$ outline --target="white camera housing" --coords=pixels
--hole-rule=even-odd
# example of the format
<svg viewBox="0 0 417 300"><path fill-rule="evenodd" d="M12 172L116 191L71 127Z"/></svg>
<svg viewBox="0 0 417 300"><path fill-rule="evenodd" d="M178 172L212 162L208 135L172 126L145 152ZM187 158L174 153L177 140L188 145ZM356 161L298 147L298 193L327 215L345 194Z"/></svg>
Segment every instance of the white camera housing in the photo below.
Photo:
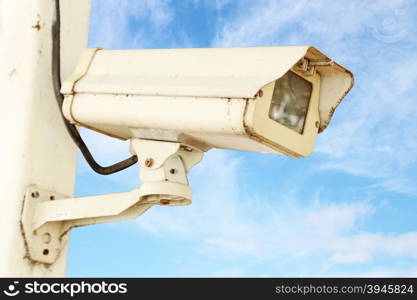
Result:
<svg viewBox="0 0 417 300"><path fill-rule="evenodd" d="M134 156L121 162L138 162L141 186L129 192L73 198L36 186L29 186L26 191L21 223L30 261L51 264L55 262L65 244L65 235L74 227L136 218L154 205L174 206L191 204L192 193L187 176L191 168L200 162L205 151L211 148L218 148L273 153L281 153L295 157L307 156L312 152L317 134L326 128L336 108L353 84L353 77L351 73L312 47L266 47L258 48L139 50L110 51L98 49L88 49L83 55L73 75L63 83L61 91L64 95L63 114L71 122L120 139L130 139L130 150ZM50 238L46 247L45 236Z"/></svg>
<svg viewBox="0 0 417 300"><path fill-rule="evenodd" d="M353 85L353 74L333 61L312 46L293 47L210 48L206 49L114 50L89 49L85 52L74 74L63 83L61 91L65 97L63 108L64 115L71 122L123 140L135 138L151 140L175 142L203 151L215 148L272 153L280 153L295 157L306 157L312 152L318 133L323 131L329 123L336 108ZM285 101L294 102L303 115L287 116L285 126L282 115ZM272 102L281 97L279 109L281 114L280 121L271 118ZM289 85L292 77L309 91L301 93ZM306 99L301 106L296 103L300 97ZM291 97L279 90L289 90ZM293 95L298 93L298 99Z"/></svg>

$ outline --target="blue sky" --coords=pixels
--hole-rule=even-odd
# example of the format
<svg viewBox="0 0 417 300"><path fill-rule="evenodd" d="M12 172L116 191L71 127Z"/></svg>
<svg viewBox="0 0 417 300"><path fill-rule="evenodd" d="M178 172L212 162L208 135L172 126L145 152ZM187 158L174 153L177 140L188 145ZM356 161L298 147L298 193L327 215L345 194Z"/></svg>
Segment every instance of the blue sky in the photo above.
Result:
<svg viewBox="0 0 417 300"><path fill-rule="evenodd" d="M149 0L139 1L93 0L91 15L89 46L99 46L110 49L209 47L313 45L352 71L355 76L355 86L337 111L328 129L319 136L313 155L302 159L293 159L285 156L218 150L209 151L202 162L190 172L190 182L193 192L193 204L186 207L153 207L137 220L78 228L71 232L67 276L198 277L329 276L417 276L417 117L417 1L378 0L374 1L305 1L193 0L179 1ZM77 196L126 191L138 187L138 168L134 167L111 176L95 175L79 157L76 190ZM83 129L83 135L97 158L103 165L128 157L128 143L114 140Z"/></svg>

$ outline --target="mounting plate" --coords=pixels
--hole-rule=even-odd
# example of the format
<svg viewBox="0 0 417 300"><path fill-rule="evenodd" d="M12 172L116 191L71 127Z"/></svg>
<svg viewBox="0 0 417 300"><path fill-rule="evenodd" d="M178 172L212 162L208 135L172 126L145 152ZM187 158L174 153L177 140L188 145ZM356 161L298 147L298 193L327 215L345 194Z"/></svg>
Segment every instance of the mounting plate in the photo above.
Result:
<svg viewBox="0 0 417 300"><path fill-rule="evenodd" d="M35 186L28 186L25 196L21 222L21 228L24 239L27 252L26 257L30 260L47 264L51 264L55 262L67 240L67 234L61 235L62 222L52 222L44 224L45 225L35 230L34 231L35 220L37 220L37 205L42 202L53 201L59 199L64 199L69 197L55 192L41 189Z"/></svg>
<svg viewBox="0 0 417 300"><path fill-rule="evenodd" d="M143 182L141 187L128 192L79 197L74 198L31 185L27 187L22 213L21 229L27 252L25 257L34 262L52 264L56 261L60 253L67 242L69 231L75 227L111 222L135 218L142 214L154 205L162 205L169 206L186 205L191 203L192 193L188 183L187 172L203 158L203 152L182 147L179 143L170 143L155 141L133 140L132 148L136 154L141 150L139 158L140 166L140 177Z"/></svg>

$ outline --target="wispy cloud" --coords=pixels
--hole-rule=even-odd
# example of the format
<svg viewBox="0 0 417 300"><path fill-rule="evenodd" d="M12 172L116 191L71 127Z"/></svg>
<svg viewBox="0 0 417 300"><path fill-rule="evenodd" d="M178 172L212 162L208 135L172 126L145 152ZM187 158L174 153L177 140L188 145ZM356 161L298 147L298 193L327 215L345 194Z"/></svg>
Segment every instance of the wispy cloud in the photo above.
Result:
<svg viewBox="0 0 417 300"><path fill-rule="evenodd" d="M322 167L346 172L351 174L381 179L385 182L392 180L398 182L411 176L416 180L416 175L413 171L417 158L416 104L417 83L417 39L414 33L417 23L413 17L417 12L415 1L351 1L347 2L327 1L258 1L245 3L248 9L238 9L235 16L224 20L222 26L213 42L214 46L232 46L314 44L356 73L356 86L336 113L332 124L320 137L315 151L324 154ZM395 188L397 192L403 193L403 189Z"/></svg>
<svg viewBox="0 0 417 300"><path fill-rule="evenodd" d="M339 199L322 192L318 187L307 193L300 193L300 174L281 176L281 193L264 194L253 185L253 181L245 178L248 168L242 156L225 151L214 150L207 153L202 163L192 170L190 183L194 193L192 206L183 207L154 207L137 222L139 229L158 239L189 243L196 252L206 258L226 262L213 276L253 276L254 271L241 265L246 261L254 261L265 267L269 276L285 275L312 276L416 276L417 254L417 233L414 229L378 230L367 227L370 219L384 220L383 210L388 206L397 205L392 199L368 197L368 191L389 192L415 197L417 153L417 104L417 68L416 1L302 1L219 1L189 0L196 5L203 5L215 12L209 22L219 28L210 44L216 46L292 45L313 44L354 72L356 77L355 88L336 112L333 122L319 138L316 148L316 164L303 173L331 173L335 169L340 182L349 177L342 174L351 174L353 178L370 178L372 184L362 184L363 194L354 199ZM91 46L98 45L110 48L137 48L159 45L158 40L164 41L166 48L174 43L170 28L176 15L174 1L93 1ZM102 163L109 163L125 158L128 154L128 144L85 131L83 133L97 158ZM135 188L137 177L135 169L113 179ZM179 38L191 46L195 40L185 32L176 32ZM258 167L263 158L259 157L252 169L263 176ZM227 8L229 12L226 18L221 11ZM85 174L86 169L81 168L79 174ZM360 266L354 270L342 268ZM278 190L277 186L267 186L271 189Z"/></svg>
<svg viewBox="0 0 417 300"><path fill-rule="evenodd" d="M212 274L211 273L211 277L242 277L247 276L247 270L244 269L238 266L234 266L226 269L222 269L217 271Z"/></svg>
<svg viewBox="0 0 417 300"><path fill-rule="evenodd" d="M339 264L343 264L362 263L369 262L371 258L368 254L364 253L356 253L352 252L354 253L337 253L331 256L330 260L335 263Z"/></svg>
<svg viewBox="0 0 417 300"><path fill-rule="evenodd" d="M188 0L191 2L196 6L200 5L204 5L204 7L213 9L217 10L221 10L225 8L226 6L230 5L232 1L230 0Z"/></svg>
<svg viewBox="0 0 417 300"><path fill-rule="evenodd" d="M333 122L319 138L315 151L324 155L320 168L343 171L350 174L375 178L380 181L377 185L388 190L409 195L416 194L404 185L391 186L385 183L417 180L416 175L413 171L417 160L417 134L416 103L417 86L417 36L412 34L417 22L411 17L417 10L412 4L416 1L352 1L345 3L324 0L313 4L309 1L241 1L237 4L226 1L199 1L192 2L211 6L219 10L232 4L234 13L227 18L216 17L213 22L219 28L212 43L213 46L284 45L299 44L314 44L355 72L357 85L336 113ZM175 9L171 1L125 1L108 0L94 2L91 26L95 29L90 39L90 45L95 43L110 48L131 48L157 44L155 41L171 32L166 29L175 16ZM179 31L176 36L188 46L194 44L185 32ZM172 39L166 39L168 44L177 45ZM141 39L141 35L146 32L147 39ZM109 142L104 148L113 147ZM122 150L119 143L115 150Z"/></svg>
<svg viewBox="0 0 417 300"><path fill-rule="evenodd" d="M154 207L152 214L144 215L138 223L140 229L156 235L161 239L166 238L193 241L197 246L198 251L209 257L228 260L247 259L273 263L279 271L280 261L296 260L300 258L309 259L320 256L321 263L331 266L343 264L365 264L370 271L372 261L386 257L393 259L406 258L417 260L415 250L417 246L417 231L397 234L387 234L379 232L367 232L362 222L378 212L379 204L364 200L348 203L332 203L331 199L320 199L320 195L301 200L278 195L275 199L252 199L242 194L237 180L242 174L240 160L224 151L214 151L209 153L204 161L194 174L193 181L200 182L194 188L196 196L192 205L181 209L162 207ZM210 181L205 180L207 176L211 177ZM304 276L318 275L313 273Z"/></svg>
<svg viewBox="0 0 417 300"><path fill-rule="evenodd" d="M93 1L90 25L93 28L89 43L92 46L98 46L111 49L118 48L144 48L155 42L154 38L150 38L153 34L156 39L161 32L172 21L172 12L170 4L170 0L144 0L140 1L130 0L101 0L99 1Z"/></svg>

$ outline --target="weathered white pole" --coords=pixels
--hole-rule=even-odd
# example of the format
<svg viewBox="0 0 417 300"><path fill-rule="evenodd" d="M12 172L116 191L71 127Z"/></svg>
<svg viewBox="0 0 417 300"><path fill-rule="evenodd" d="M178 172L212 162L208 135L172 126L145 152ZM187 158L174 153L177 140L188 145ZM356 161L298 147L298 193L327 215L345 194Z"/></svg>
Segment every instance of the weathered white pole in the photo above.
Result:
<svg viewBox="0 0 417 300"><path fill-rule="evenodd" d="M31 185L66 195L73 195L76 164L76 149L65 129L55 98L52 77L52 28L56 18L56 0L0 0L0 167L0 277L43 276L64 276L67 256L65 248L55 263L48 265L32 262L27 258L25 242L22 236L20 221L26 186ZM67 77L73 70L83 49L87 46L90 0L60 0L61 51L61 77Z"/></svg>

